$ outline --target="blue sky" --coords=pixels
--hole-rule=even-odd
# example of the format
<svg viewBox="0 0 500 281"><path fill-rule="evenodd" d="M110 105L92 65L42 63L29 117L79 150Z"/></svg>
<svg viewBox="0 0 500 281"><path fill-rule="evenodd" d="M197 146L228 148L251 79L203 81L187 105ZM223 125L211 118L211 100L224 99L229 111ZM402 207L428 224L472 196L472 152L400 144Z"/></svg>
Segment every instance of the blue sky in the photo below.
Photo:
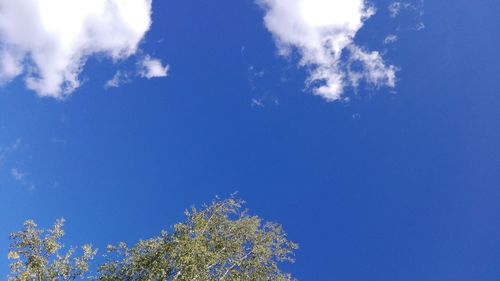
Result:
<svg viewBox="0 0 500 281"><path fill-rule="evenodd" d="M500 102L498 81L500 70L498 14L500 7L499 1L400 1L399 13L391 18L391 1L374 1L369 5L377 11L353 29L355 35L338 60L326 58L328 78L339 74L348 77L347 66L364 77L356 88L346 79L342 92L316 92L321 85L338 85L325 79L304 84L316 69L326 66L316 56L303 66L298 65L311 50L296 48L284 30L266 24L263 17L283 1L262 1L260 6L250 0L186 1L153 1L151 26L125 34L131 38L115 48L131 53L114 57L104 45L87 55L86 65L76 74L80 83L71 91L59 91L50 65L38 66L38 75L47 74L34 86L25 84L33 74L26 70L38 63L27 55L20 62L25 68L23 73L4 81L0 94L0 252L7 253L8 233L19 229L23 221L30 218L47 227L62 216L68 221L66 245L78 245L91 242L103 250L108 243L131 242L150 237L182 219L184 208L238 191L252 213L283 224L291 239L301 244L294 265L284 267L300 280L387 281L498 280L500 253ZM356 47L366 54L377 51L378 69L370 68L370 61L355 58ZM293 50L286 56L279 55L278 37ZM119 87L104 87L119 71ZM7 261L0 258L0 275L7 275ZM396 42L383 42L390 34L398 36ZM395 85L390 84L391 68L395 70ZM158 62L153 69L144 64L147 60ZM3 37L3 51L9 44L17 46ZM382 76L369 82L374 70ZM360 21L355 12L347 20ZM302 26L306 35L315 30ZM65 58L53 57L48 64Z"/></svg>

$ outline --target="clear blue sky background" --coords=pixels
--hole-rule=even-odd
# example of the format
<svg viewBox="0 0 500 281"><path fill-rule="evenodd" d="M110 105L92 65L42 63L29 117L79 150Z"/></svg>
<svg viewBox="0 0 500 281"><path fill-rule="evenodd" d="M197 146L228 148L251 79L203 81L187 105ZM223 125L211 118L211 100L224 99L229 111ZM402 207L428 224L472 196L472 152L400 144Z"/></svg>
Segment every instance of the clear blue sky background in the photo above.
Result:
<svg viewBox="0 0 500 281"><path fill-rule="evenodd" d="M90 79L65 102L38 98L18 81L0 89L0 145L5 148L18 142L17 149L11 149L0 169L0 272L2 280L7 273L6 256L9 232L19 229L24 219L33 218L43 226L50 226L57 217L67 218L67 246L92 242L102 250L107 243L130 242L149 237L183 219L183 209L209 201L216 195L225 197L237 190L252 212L266 219L282 223L292 239L300 244L296 264L284 267L300 280L379 281L496 281L500 276L500 54L499 0L425 1L424 27L422 31L402 30L397 43L384 48L381 41L401 23L390 19L386 8L390 1L376 1L379 12L365 24L356 41L372 49L387 49L386 60L400 67L396 92L361 88L356 93L350 92L351 101L329 103L302 90L305 72L295 67L296 61L278 57L272 38L262 24L262 11L250 0L230 0L206 1L185 0L181 1L154 1L154 24L142 48L172 65L171 74L167 79L139 80L116 89L103 90L102 84L115 73L107 61L91 60L83 75ZM25 182L16 182L10 174L13 167L26 173ZM266 74L257 78L248 71L251 67ZM264 107L251 106L252 99L263 100Z"/></svg>

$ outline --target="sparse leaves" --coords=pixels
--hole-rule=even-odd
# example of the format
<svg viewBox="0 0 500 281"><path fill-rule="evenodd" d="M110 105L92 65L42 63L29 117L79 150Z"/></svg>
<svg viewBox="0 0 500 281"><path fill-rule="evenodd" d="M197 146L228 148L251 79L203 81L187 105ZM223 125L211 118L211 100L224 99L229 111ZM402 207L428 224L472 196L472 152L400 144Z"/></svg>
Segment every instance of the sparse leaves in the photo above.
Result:
<svg viewBox="0 0 500 281"><path fill-rule="evenodd" d="M201 210L194 208L186 212L187 221L175 225L173 233L169 235L165 232L155 238L140 242L130 249L123 243L117 247L109 247L108 252L114 256L105 264L99 268L99 279L103 281L118 280L170 280L174 281L249 280L293 280L289 274L282 273L278 266L280 262L292 262L293 251L297 249L297 245L289 241L281 226L273 223L263 223L261 219L255 216L250 216L246 211L242 210L242 201L231 198L227 200L215 200Z"/></svg>
<svg viewBox="0 0 500 281"><path fill-rule="evenodd" d="M280 225L262 221L259 217L249 215L247 211L242 209L243 201L231 198L226 200L215 199L210 205L204 205L202 210L192 208L186 213L187 221L174 225L172 233L162 232L156 237L146 240L142 240L132 247L123 243L107 246L106 262L99 267L95 277L84 276L90 269L89 262L94 259L97 251L90 245L82 246L81 256L74 257L75 249L70 249L62 254L63 246L60 241L64 234L64 220L58 220L49 231L39 230L33 221L27 221L24 225L24 229L11 235L12 245L7 259L11 260L9 281L56 281L89 279L101 281L223 281L289 281L294 280L290 275L281 271L278 266L283 262L293 262L293 253L299 247L294 243L289 241L286 234Z"/></svg>
<svg viewBox="0 0 500 281"><path fill-rule="evenodd" d="M82 247L83 255L79 257L73 257L74 253L74 249L70 249L65 254L61 253L63 246L60 241L64 234L63 228L64 224L64 220L57 220L52 229L46 231L38 229L36 224L32 221L28 221L24 223L24 230L11 234L11 250L8 254L8 259L11 260L10 269L9 281L56 281L75 280L79 278L83 278L85 273L90 269L88 264L94 257L97 251L89 245Z"/></svg>

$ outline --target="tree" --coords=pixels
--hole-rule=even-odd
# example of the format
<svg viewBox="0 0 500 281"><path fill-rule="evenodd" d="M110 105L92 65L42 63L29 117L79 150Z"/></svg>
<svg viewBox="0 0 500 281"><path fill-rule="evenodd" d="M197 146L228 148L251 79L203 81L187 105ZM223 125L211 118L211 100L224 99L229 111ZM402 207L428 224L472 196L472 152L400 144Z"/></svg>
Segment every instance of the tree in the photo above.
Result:
<svg viewBox="0 0 500 281"><path fill-rule="evenodd" d="M83 255L74 258L75 248L69 249L66 253L62 253L63 246L60 241L65 234L63 230L64 220L57 220L52 229L46 231L37 229L37 225L32 221L25 221L23 230L15 233L11 234L10 238L12 242L8 255L8 259L12 260L10 267L11 273L8 279L10 281L44 281L75 280L82 277L88 271L89 267L88 263L94 258L96 252L91 245L86 245L82 247Z"/></svg>
<svg viewBox="0 0 500 281"><path fill-rule="evenodd" d="M259 281L263 280L276 281L287 281L294 280L290 275L281 271L278 266L283 262L293 262L293 253L299 247L294 243L289 241L286 234L280 225L268 222L263 222L259 217L249 215L247 211L241 208L244 202L233 198L225 200L216 199L210 205L204 205L201 210L194 208L185 212L187 220L174 226L171 234L163 230L157 237L141 241L129 248L124 242L114 246L108 246L105 262L97 268L96 276L90 279L102 281L130 281L134 280L155 281L159 280L172 281L233 281L238 280ZM34 272L46 271L48 263L44 263ZM56 279L12 279L17 280L73 280L60 278ZM86 251L93 254L84 256L88 262L95 252L90 248ZM18 244L13 243L12 253L18 252ZM76 272L80 278L88 267Z"/></svg>

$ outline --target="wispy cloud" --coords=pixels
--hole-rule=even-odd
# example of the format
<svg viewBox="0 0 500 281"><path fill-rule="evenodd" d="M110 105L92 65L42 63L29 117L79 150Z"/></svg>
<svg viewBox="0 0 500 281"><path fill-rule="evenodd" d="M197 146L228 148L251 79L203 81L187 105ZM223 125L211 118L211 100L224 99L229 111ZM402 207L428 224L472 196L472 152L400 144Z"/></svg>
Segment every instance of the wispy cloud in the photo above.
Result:
<svg viewBox="0 0 500 281"><path fill-rule="evenodd" d="M5 175L11 177L13 181L30 191L35 190L35 184L29 179L28 174L25 170L21 169L20 166L24 166L23 163L24 161L20 160L22 154L26 147L26 146L21 138L17 138L16 140L7 145L0 145L0 173L7 174Z"/></svg>
<svg viewBox="0 0 500 281"><path fill-rule="evenodd" d="M11 170L11 174L14 180L21 185L25 187L30 191L34 191L35 189L35 185L27 179L27 173L16 168L12 168Z"/></svg>
<svg viewBox="0 0 500 281"><path fill-rule="evenodd" d="M424 14L424 0L409 0L407 1L394 1L389 4L388 9L389 14L391 18L399 18L404 16L408 22L404 24L406 26L400 28L406 29L419 30L426 28L422 19Z"/></svg>
<svg viewBox="0 0 500 281"><path fill-rule="evenodd" d="M262 69L256 69L256 67L252 65L251 64L248 68L248 81L252 90L255 90L256 88L256 81L264 77L265 73L266 72Z"/></svg>
<svg viewBox="0 0 500 281"><path fill-rule="evenodd" d="M272 33L281 56L289 56L292 52L297 51L301 57L299 65L307 69L309 74L306 84L313 92L329 101L341 100L346 87L356 87L361 80L378 87L384 86L395 87L396 68L385 63L380 52L374 51L369 51L355 44L354 39L359 30L363 27L365 21L375 14L376 9L363 0L256 0L265 12L264 22L267 29ZM355 64L360 66L356 68L351 67Z"/></svg>
<svg viewBox="0 0 500 281"><path fill-rule="evenodd" d="M351 85L357 88L361 80L363 80L372 85L378 87L383 85L391 87L395 87L396 81L396 68L393 66L386 66L383 60L378 52L372 51L373 52L366 51L355 45L349 47L350 56L348 65L347 76Z"/></svg>
<svg viewBox="0 0 500 281"><path fill-rule="evenodd" d="M123 60L137 53L139 45L151 25L152 0L109 0L105 1L97 0L0 0L0 83L6 83L23 74L27 88L37 92L41 96L47 96L57 98L63 98L69 95L83 83L79 77L88 58L96 55L109 58L113 61Z"/></svg>
<svg viewBox="0 0 500 281"><path fill-rule="evenodd" d="M54 144L66 145L68 142L67 140L55 137L52 137L50 141Z"/></svg>
<svg viewBox="0 0 500 281"><path fill-rule="evenodd" d="M14 142L9 145L1 146L0 144L0 166L4 164L6 161L9 155L19 150L21 146L22 142L21 138L17 138Z"/></svg>
<svg viewBox="0 0 500 281"><path fill-rule="evenodd" d="M404 5L400 2L396 1L391 3L390 3L388 8L390 16L393 18L397 17L400 13L401 10L403 6Z"/></svg>
<svg viewBox="0 0 500 281"><path fill-rule="evenodd" d="M124 84L131 83L134 79L138 77L148 79L159 78L168 76L170 67L169 65L165 65L158 59L146 55L139 60L136 64L136 70L118 70L113 77L104 84L104 88L108 89L111 88L117 88Z"/></svg>
<svg viewBox="0 0 500 281"><path fill-rule="evenodd" d="M253 98L251 101L251 106L253 107L257 107L261 108L264 107L264 104L262 100L261 99Z"/></svg>
<svg viewBox="0 0 500 281"><path fill-rule="evenodd" d="M252 108L263 108L270 105L275 106L279 106L279 99L277 94L280 90L278 89L281 83L276 84L273 75L273 71L267 72L264 68L260 67L250 64L248 67L248 81L251 91L251 92L254 97L250 99L250 104Z"/></svg>
<svg viewBox="0 0 500 281"><path fill-rule="evenodd" d="M117 71L113 77L113 78L109 80L105 83L104 88L108 89L111 88L117 88L124 84L132 82L131 81L131 79L129 73L121 71Z"/></svg>
<svg viewBox="0 0 500 281"><path fill-rule="evenodd" d="M11 173L13 177L16 181L21 181L25 180L26 174L22 172L15 168L12 168L11 171Z"/></svg>
<svg viewBox="0 0 500 281"><path fill-rule="evenodd" d="M384 44L390 44L394 43L398 41L398 36L394 34L390 34L386 36L384 40Z"/></svg>

